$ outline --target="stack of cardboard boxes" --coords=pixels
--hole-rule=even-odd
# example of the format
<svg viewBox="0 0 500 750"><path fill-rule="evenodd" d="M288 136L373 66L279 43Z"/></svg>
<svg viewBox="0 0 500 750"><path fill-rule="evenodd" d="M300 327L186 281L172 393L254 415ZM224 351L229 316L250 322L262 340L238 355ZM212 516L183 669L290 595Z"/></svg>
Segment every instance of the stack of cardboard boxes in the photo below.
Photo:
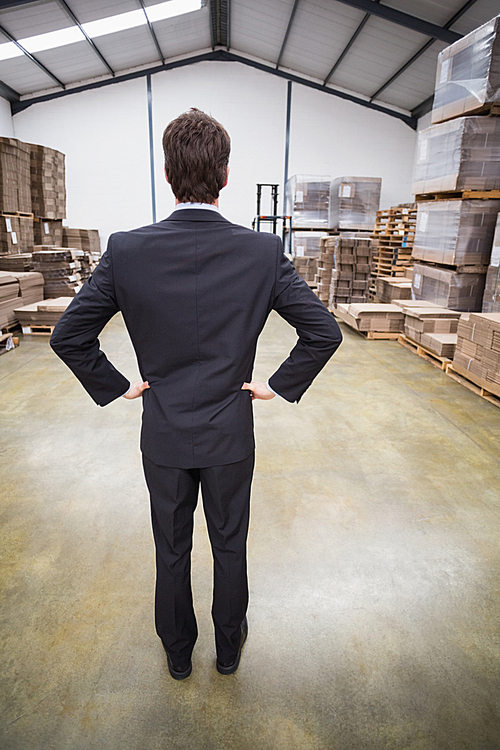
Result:
<svg viewBox="0 0 500 750"><path fill-rule="evenodd" d="M30 149L31 179L31 192L32 210L35 216L49 220L62 219L66 217L65 163L65 155L59 151L37 144L29 144Z"/></svg>
<svg viewBox="0 0 500 750"><path fill-rule="evenodd" d="M482 312L500 312L500 213L497 221L489 265L487 272L483 299Z"/></svg>
<svg viewBox="0 0 500 750"><path fill-rule="evenodd" d="M42 300L43 300L43 277L40 273L12 272L0 271L0 328L7 328L13 325L17 322L15 311L16 308Z"/></svg>
<svg viewBox="0 0 500 750"><path fill-rule="evenodd" d="M332 309L336 308L340 304L361 303L365 302L369 284L373 250L370 239L365 236L354 233L337 235L327 238L323 241L322 255L324 267L320 299Z"/></svg>

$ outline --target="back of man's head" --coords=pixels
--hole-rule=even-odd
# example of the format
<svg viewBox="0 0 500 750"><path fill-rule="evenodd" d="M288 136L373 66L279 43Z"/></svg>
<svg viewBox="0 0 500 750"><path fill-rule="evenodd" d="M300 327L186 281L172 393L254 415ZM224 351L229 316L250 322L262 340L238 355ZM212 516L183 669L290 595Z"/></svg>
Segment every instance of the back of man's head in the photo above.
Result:
<svg viewBox="0 0 500 750"><path fill-rule="evenodd" d="M166 175L175 196L179 202L195 202L213 204L227 181L227 168L230 151L230 138L223 126L213 118L198 109L192 108L169 123L163 134L163 145Z"/></svg>

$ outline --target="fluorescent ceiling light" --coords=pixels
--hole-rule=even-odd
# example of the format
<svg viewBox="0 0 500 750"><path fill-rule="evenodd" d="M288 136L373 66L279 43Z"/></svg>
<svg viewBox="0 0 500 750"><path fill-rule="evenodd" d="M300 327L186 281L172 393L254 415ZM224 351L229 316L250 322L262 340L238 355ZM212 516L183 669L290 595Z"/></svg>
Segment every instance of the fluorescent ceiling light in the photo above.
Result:
<svg viewBox="0 0 500 750"><path fill-rule="evenodd" d="M89 22L81 25L88 35L92 39L148 24L143 9L136 10ZM31 53L39 52L57 48L85 40L85 36L77 25L70 27L18 40L20 45ZM169 0L145 8L151 23L195 11L201 9L204 4L203 0ZM18 57L24 53L12 42L0 44L0 61Z"/></svg>

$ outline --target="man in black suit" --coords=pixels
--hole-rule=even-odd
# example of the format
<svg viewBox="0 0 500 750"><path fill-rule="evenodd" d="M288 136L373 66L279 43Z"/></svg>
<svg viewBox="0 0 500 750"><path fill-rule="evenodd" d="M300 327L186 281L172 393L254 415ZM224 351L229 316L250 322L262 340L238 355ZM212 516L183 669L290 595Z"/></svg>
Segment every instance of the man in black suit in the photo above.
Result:
<svg viewBox="0 0 500 750"><path fill-rule="evenodd" d="M176 198L176 207L170 217L153 225L111 235L101 262L62 316L52 335L51 345L101 407L119 397L144 399L141 444L146 481L150 493L157 566L155 609L156 628L167 654L170 675L182 680L191 674L191 655L198 634L189 579L194 513L200 484L214 560L213 618L216 638L217 668L221 674L231 674L237 669L247 632L248 593L246 555L250 491L254 462L252 399L272 400L276 394L291 402L297 402L341 343L342 337L333 317L298 275L284 254L281 241L275 234L257 233L227 221L218 210L218 193L227 183L230 140L223 126L207 115L194 108L169 124L163 135L166 175ZM289 356L265 384L251 381L257 340L272 309L297 329L298 341ZM138 359L141 381L132 385L108 360L99 347L98 334L119 310L122 314Z"/></svg>

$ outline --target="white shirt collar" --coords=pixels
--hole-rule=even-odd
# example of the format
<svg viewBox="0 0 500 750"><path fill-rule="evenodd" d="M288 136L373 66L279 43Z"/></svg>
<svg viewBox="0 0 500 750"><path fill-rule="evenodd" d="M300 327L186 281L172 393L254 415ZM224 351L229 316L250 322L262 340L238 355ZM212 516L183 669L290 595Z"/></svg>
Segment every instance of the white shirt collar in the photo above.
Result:
<svg viewBox="0 0 500 750"><path fill-rule="evenodd" d="M174 210L187 209L206 209L214 211L220 213L219 209L215 205L203 203L189 202L179 203L175 206Z"/></svg>

